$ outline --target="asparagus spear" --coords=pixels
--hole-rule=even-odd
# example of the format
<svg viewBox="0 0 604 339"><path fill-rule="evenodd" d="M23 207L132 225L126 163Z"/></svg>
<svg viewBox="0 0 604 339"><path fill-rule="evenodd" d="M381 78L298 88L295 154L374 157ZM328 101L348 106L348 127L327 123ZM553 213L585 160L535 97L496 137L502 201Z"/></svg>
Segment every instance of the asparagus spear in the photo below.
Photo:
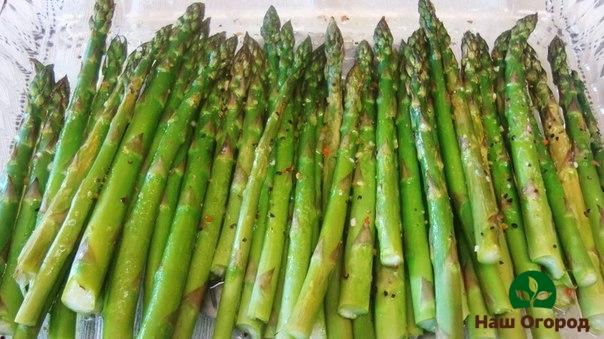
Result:
<svg viewBox="0 0 604 339"><path fill-rule="evenodd" d="M105 45L106 37L111 23L115 5L113 0L96 0L93 13L90 22L91 35L82 59L83 60L79 75L65 115L66 119L52 165L49 179L40 210L42 215L54 199L66 177L68 168L84 141L86 127L89 119L91 106L95 93L97 80Z"/></svg>
<svg viewBox="0 0 604 339"><path fill-rule="evenodd" d="M469 64L476 61L476 56L467 46L467 34L461 44L465 59L473 59L464 63L465 84L458 78L459 68L450 46L450 39L442 24L437 24L440 30L443 66L446 77L446 84L449 91L453 109L453 120L462 157L462 166L471 203L474 229L474 248L478 261L486 264L495 263L500 259L501 255L497 240L499 231L498 217L499 213L488 167L484 160L480 148L480 136L476 132L470 112L471 105L476 109L477 104L472 97L468 98L464 90L464 84L468 88L472 88L468 77L473 75Z"/></svg>
<svg viewBox="0 0 604 339"><path fill-rule="evenodd" d="M287 70L291 63L293 43L294 43L294 31L290 21L288 21L283 26L280 31L278 40L275 46L278 59L278 76L277 81L278 87L282 87L287 75ZM223 227L220 233L220 235L212 263L212 272L218 276L222 276L227 265L229 256L235 235L235 227ZM269 107L273 107L277 88L272 88L269 100ZM289 114L292 109L291 105L287 105L284 114ZM232 225L236 223L235 218L229 218L231 222L227 225Z"/></svg>
<svg viewBox="0 0 604 339"><path fill-rule="evenodd" d="M288 220L290 200L292 185L292 174L294 167L294 146L295 142L294 121L296 114L294 102L290 102L284 112L283 119L275 142L275 175L269 203L269 217L267 222L265 239L262 250L247 315L267 323L270 317L278 281L281 271L286 231L286 224ZM293 54L294 39L289 21L281 30L280 39L278 44L279 66L281 70L291 67Z"/></svg>
<svg viewBox="0 0 604 339"><path fill-rule="evenodd" d="M413 33L407 44L401 40L399 70L400 74L399 87L399 110L397 118L400 184L402 205L403 236L408 277L411 300L406 301L413 304L412 310L415 323L419 326L429 331L434 331L435 325L434 279L431 265L429 261L430 251L428 240L428 232L421 180L421 176L409 113L411 104L411 88L405 62L406 57L417 50L415 45L425 38L423 31L419 30Z"/></svg>
<svg viewBox="0 0 604 339"><path fill-rule="evenodd" d="M201 24L199 31L188 39L185 43L185 48L183 51L182 60L175 79L159 122L157 126L155 134L147 155L144 160L140 173L137 177L137 182L132 196L137 197L143 185L155 154L164 135L169 121L181 104L184 96L188 88L195 77L198 69L203 66L206 66L209 51L206 47L209 28L210 18L206 18ZM135 204L130 204L127 215L130 215Z"/></svg>
<svg viewBox="0 0 604 339"><path fill-rule="evenodd" d="M0 330L12 334L15 326L13 320L22 300L22 294L17 283L12 276L18 255L23 245L35 226L37 211L40 205L42 196L45 189L49 174L49 166L52 162L58 138L62 127L65 109L69 94L69 82L65 76L54 85L45 114L46 119L40 131L40 135L36 144L30 167L28 182L23 195L13 231L7 263L0 287L0 316L2 320L0 324Z"/></svg>
<svg viewBox="0 0 604 339"><path fill-rule="evenodd" d="M599 176L601 185L604 185L604 147L600 130L598 124L598 122L592 111L590 102L589 101L586 87L584 83L580 78L578 72L573 70L571 73L577 93L577 98L583 114L583 117L589 130L590 136L591 147L594 159L597 163L597 169Z"/></svg>
<svg viewBox="0 0 604 339"><path fill-rule="evenodd" d="M224 107L228 85L230 78L225 76L211 90L206 101L201 109L196 135L188 152L189 156L186 167L179 199L168 240L174 239L176 233L180 231L182 225L198 225L201 220L201 210L203 199L208 188L208 183L210 179L216 144L217 132L220 127L222 111ZM204 294L197 290L196 294L183 296L180 314L177 319L169 317L161 321L176 321L174 337L183 338L191 335L195 321L190 326L190 333L183 332L182 319L182 308L190 302L189 298L199 298L199 305ZM162 275L166 274L166 270L173 266L164 267L164 256L168 254L167 246L153 283L155 291L158 284L163 283ZM194 318L196 320L199 313L199 306L197 306ZM187 273L191 271L189 267L182 266ZM151 291L151 299L156 298L153 291ZM151 303L145 312L151 312ZM188 274L188 278L194 278L194 274ZM200 202L196 204L190 198ZM171 330L168 326L164 330ZM169 331L163 334L168 335Z"/></svg>
<svg viewBox="0 0 604 339"><path fill-rule="evenodd" d="M474 238L474 228L471 207L467 189L465 183L459 148L451 116L451 104L444 77L440 44L438 40L434 10L432 4L427 1L419 1L420 23L426 34L428 42L429 52L428 58L431 83L431 90L436 116L434 123L437 127L438 140L442 148L442 154L447 184L452 200L457 218L463 228L464 235L468 238Z"/></svg>
<svg viewBox="0 0 604 339"><path fill-rule="evenodd" d="M289 231L289 244L284 272L283 290L278 318L277 330L285 327L301 289L311 255L313 240L313 231L318 221L318 215L316 203L317 190L316 181L315 151L317 146L317 111L320 104L320 92L319 87L324 83L323 72L325 61L325 55L322 46L313 51L313 61L305 73L304 80L304 89L303 110L304 118L300 120L304 126L298 141L298 155L296 167L296 187L294 195L293 214ZM286 334L282 331L277 334L278 338L286 338Z"/></svg>
<svg viewBox="0 0 604 339"><path fill-rule="evenodd" d="M590 147L590 134L586 123L581 111L576 88L566 62L566 56L564 44L560 38L555 37L550 44L548 55L555 82L558 88L561 103L566 123L566 130L573 144L576 166L585 204L587 208L584 212L589 218L594 241L601 258L604 252L604 218L602 217L604 202L603 190L600 184L592 153Z"/></svg>
<svg viewBox="0 0 604 339"><path fill-rule="evenodd" d="M200 102L206 99L208 91L229 63L237 43L237 38L233 37L225 41L217 39L210 42L207 66L199 67L196 77L187 91L181 105L170 119L148 172L129 219L125 224L121 242L108 284L103 315L106 336L123 335L131 332L135 315L138 288L145 262L154 219L161 197L167 178L168 165L172 163L179 147L184 143L189 126L196 117ZM197 225L199 210L189 207L191 213L186 225L181 227L180 219L174 218L179 222L173 236L177 230L192 228L188 225ZM198 207L197 200L202 200L203 194L197 196L184 189L189 205ZM151 303L146 313L151 312L158 307L153 305L157 294L153 292ZM159 282L153 289L158 292L163 282ZM227 123L234 124L231 117L227 117ZM171 253L169 247L164 258ZM87 276L83 275L81 280L86 281ZM182 272L186 271L186 261ZM97 275L92 274L88 278L93 278ZM164 276L162 271L158 276ZM176 311L177 304L172 309ZM168 240L170 247L172 242ZM171 300L177 300L173 296Z"/></svg>
<svg viewBox="0 0 604 339"><path fill-rule="evenodd" d="M558 236L562 245L574 279L578 286L583 287L591 285L595 283L598 275L594 267L577 228L577 221L567 202L570 199L565 195L564 190L551 157L545 146L545 140L540 130L537 122L533 114L529 114L529 120L535 136L535 148L538 154L543 178L550 207L554 218Z"/></svg>
<svg viewBox="0 0 604 339"><path fill-rule="evenodd" d="M366 314L358 316L357 318L352 321L353 325L353 333L355 338L359 338L374 339L376 338L374 323L373 319L373 315L371 312Z"/></svg>
<svg viewBox="0 0 604 339"><path fill-rule="evenodd" d="M501 125L499 117L504 114L498 114L499 109L505 109L497 106L500 97L504 93L494 90L498 79L495 75L494 63L488 53L488 47L484 41L478 38L480 51L479 56L481 64L479 74L480 78L481 116L482 123L484 127L487 147L487 151L495 193L502 216L504 225L503 230L512 259L516 275L528 270L539 270L539 266L531 261L528 252L520 203L514 180L512 165L500 127ZM503 54L508 47L496 45L495 50L506 48ZM497 42L503 43L501 39Z"/></svg>
<svg viewBox="0 0 604 339"><path fill-rule="evenodd" d="M237 327L243 330L253 338L262 338L265 331L263 322L248 315L249 305L256 276L262 250L265 238L270 198L270 194L275 173L275 149L273 149L271 154L269 167L260 193L257 211L257 216L252 235L252 243L250 249L249 258L245 272L244 283L237 321Z"/></svg>
<svg viewBox="0 0 604 339"><path fill-rule="evenodd" d="M50 311L48 319L48 339L59 339L76 338L76 330L77 314L69 309L62 303L57 297Z"/></svg>
<svg viewBox="0 0 604 339"><path fill-rule="evenodd" d="M343 109L342 101L343 92L342 79L343 45L343 40L341 32L333 16L329 21L326 33L325 52L326 56L325 75L327 87L327 104L323 128L324 137L323 144L323 175L322 184L326 189L323 190L322 203L325 206L330 198L334 170L335 170L338 147L340 140L340 127L342 123Z"/></svg>
<svg viewBox="0 0 604 339"><path fill-rule="evenodd" d="M86 136L94 126L99 115L102 113L104 105L118 83L118 79L123 67L127 54L127 42L124 36L117 35L112 39L107 48L101 70L102 70L103 78L96 90L90 106L90 116L89 116L86 128Z"/></svg>
<svg viewBox="0 0 604 339"><path fill-rule="evenodd" d="M71 205L72 199L81 183L89 171L102 147L103 141L108 133L112 119L121 110L127 117L125 122L128 122L132 108L138 96L138 92L153 60L154 55L150 54L145 63L142 61L143 49L149 49L143 45L139 50L133 52L129 58L126 70L121 77L120 83L109 98L105 106L104 111L99 117L95 126L67 169L64 182L53 200L45 209L39 213L37 226L20 253L15 271L15 277L22 287L35 277L49 248L66 217ZM161 29L155 37L155 45L161 45L166 38L166 29ZM132 81L131 88L126 89L133 71L140 61L140 69L136 72L141 81ZM123 130L118 128L118 132L113 138L119 146ZM113 158L112 152L105 161L110 162L104 166L110 166ZM123 100L124 93L129 93L130 100ZM89 206L80 218L86 218ZM83 222L75 227L82 227ZM106 176L103 171L101 177Z"/></svg>
<svg viewBox="0 0 604 339"><path fill-rule="evenodd" d="M184 144L180 147L175 157L173 165L169 172L166 187L163 193L162 199L158 208L158 212L149 249L149 254L147 260L143 284L144 300L144 309L146 310L150 301L154 283L154 276L160 266L167 240L170 233L173 219L178 204L178 200L181 190L181 186L186 166L187 152L190 146L192 137L190 132L188 137Z"/></svg>
<svg viewBox="0 0 604 339"><path fill-rule="evenodd" d="M432 95L436 112L436 120L430 114L426 117L432 119L430 123L438 126L437 131L438 140L442 148L447 185L450 190L450 195L455 207L456 217L467 242L473 248L475 239L473 228L472 207L470 206L460 161L459 150L451 119L451 109L444 79L437 33L437 25L442 25L435 17L432 3L421 1L420 6L420 21L428 38L430 55L429 61L432 84ZM484 291L489 295L486 299L488 308L492 313L497 314L505 312L511 308L509 301L507 290L500 281L499 274L496 264L481 264L474 255L475 268Z"/></svg>
<svg viewBox="0 0 604 339"><path fill-rule="evenodd" d="M81 230L93 203L102 187L103 180L117 151L123 134L130 120L138 94L149 68L159 41L150 47L147 43L134 52L133 56L140 54L144 55L130 76L127 74L123 77L130 80L129 86L123 89L124 95L123 100L114 115L113 108L109 106L97 122L80 152L85 152L96 147L103 141L93 164L87 165L90 169L84 172L84 178L77 181L73 178L80 176L79 172L83 171L80 153L77 154L76 159L69 168L65 183L59 191L55 200L49 207L47 214L42 218L41 227L49 223L55 223L56 227L61 226L56 238L48 242L50 247L44 256L37 259L41 264L36 276L30 285L22 305L16 318L17 322L21 319L27 325L35 324L42 313L42 307L46 300L51 300L53 285L58 289L60 281L62 286L62 272L68 270L74 248L80 236ZM120 93L114 92L109 100L113 102ZM126 73L129 73L130 67L126 66ZM35 231L31 238L36 235Z"/></svg>
<svg viewBox="0 0 604 339"><path fill-rule="evenodd" d="M269 207L270 193L275 171L274 166L274 149L269 167L259 198L257 217L253 232L249 258L245 272L244 285L236 325L254 338L261 338L263 329L263 322L248 316L248 310L264 240ZM267 96L265 83L267 74L262 68L267 61L259 45L254 42L251 52L254 56L254 76L250 88L246 110L249 115L251 125L243 129L249 132L249 141L254 144L247 146L241 146L248 149L257 143L261 135L266 108ZM243 191L248 172L239 171L245 167L249 170L251 166L253 150L245 152L240 152L240 156L236 178L231 188L237 187L237 193L231 192L229 200L238 206L230 209L233 215L231 219L233 223L224 222L224 226L235 223L238 216ZM254 116L256 117L253 123L251 119Z"/></svg>
<svg viewBox="0 0 604 339"><path fill-rule="evenodd" d="M489 314L488 310L486 306L476 272L474 270L472 258L472 254L463 236L459 236L458 250L460 257L460 263L464 280L464 284L468 295L468 304L470 313L467 319L466 323L468 330L469 338L496 338L496 333L494 329L482 328L475 325L475 317L479 317L481 318Z"/></svg>
<svg viewBox="0 0 604 339"><path fill-rule="evenodd" d="M375 225L379 242L380 262L386 266L397 266L403 264L400 211L399 200L398 169L395 152L396 129L394 123L394 119L397 113L396 93L397 81L397 71L396 54L392 47L392 36L386 21L382 19L374 31L375 51L374 50L377 65L376 74L378 81L376 131L376 168L377 184Z"/></svg>
<svg viewBox="0 0 604 339"><path fill-rule="evenodd" d="M140 170L141 164L149 148L156 125L174 79L174 70L179 64L184 42L199 29L199 20L203 15L204 6L200 3L190 5L171 32L168 50L153 76L134 109L134 115L109 174L81 242L61 300L73 310L86 313L93 312L98 305L98 299L111 256L111 250L117 238L136 180L135 174Z"/></svg>
<svg viewBox="0 0 604 339"><path fill-rule="evenodd" d="M534 133L529 126L529 107L524 94L526 83L524 65L522 59L527 37L534 29L537 19L537 15L529 15L519 20L511 32L509 47L505 61L505 79L506 83L505 94L506 102L505 113L509 129L509 138L514 168L520 195L520 200L525 220L527 240L530 258L535 262L545 266L554 279L558 279L566 274L564 264L561 257L559 244L556 238L551 212L547 202L543 179L539 170L538 154L534 148Z"/></svg>
<svg viewBox="0 0 604 339"><path fill-rule="evenodd" d="M561 105L565 116L567 133L572 141L579 180L587 209L585 213L589 217L592 232L590 235L584 227L579 229L583 241L587 248L593 248L594 243L601 257L602 254L601 247L602 221L600 212L602 190L597 179L597 172L594 167L592 154L589 148L589 134L578 103L577 94L571 75L566 64L566 56L563 43L557 36L550 45L548 56L554 77L554 81L557 85L559 91ZM579 301L583 314L589 318L591 327L597 331L604 329L604 317L601 303L595 302L604 290L601 277L602 272L600 270L600 277L593 286L578 290ZM598 266L594 256L591 255L593 266ZM593 213L592 208L597 208L598 213Z"/></svg>
<svg viewBox="0 0 604 339"><path fill-rule="evenodd" d="M17 134L13 148L6 165L5 170L0 179L0 273L4 272L4 265L11 241L12 233L20 201L26 182L32 155L39 132L43 114L42 108L48 100L54 80L53 65L45 66L39 64L27 94L26 115Z"/></svg>
<svg viewBox="0 0 604 339"><path fill-rule="evenodd" d="M463 337L462 323L461 280L461 273L455 245L453 213L448 198L442 161L440 155L436 132L432 123L432 105L427 93L426 85L422 78L421 64L414 52L406 58L405 69L411 81L411 106L410 111L411 119L424 187L426 193L427 213L430 224L429 238L432 245L432 251L431 255L434 268L437 335L459 338ZM420 5L420 10L425 11L430 4L422 1Z"/></svg>
<svg viewBox="0 0 604 339"><path fill-rule="evenodd" d="M587 247L583 242L578 228L586 226L578 226L582 220L576 218L576 214L571 207L571 196L566 194L562 181L557 171L551 156L546 147L547 141L542 135L537 122L533 114L529 114L529 119L536 138L535 143L535 147L538 153L548 199L553 214L559 237L572 273L575 281L579 287L588 286L596 282L598 274L592 263ZM527 66L527 80L535 76L532 73L536 71L526 60ZM541 102L538 106L545 108L541 99L533 95L534 98ZM535 81L529 81L531 88L535 88L533 85ZM542 99L548 100L549 95ZM533 54L534 60L537 60Z"/></svg>
<svg viewBox="0 0 604 339"><path fill-rule="evenodd" d="M343 279L343 251L340 249L334 268L330 275L324 300L324 312L326 332L329 338L334 338L353 339L352 321L351 320L340 315L338 311L340 296L340 286ZM316 324L317 318L315 317L311 334Z"/></svg>
<svg viewBox="0 0 604 339"><path fill-rule="evenodd" d="M194 244L194 236L197 224L201 230L216 229L221 224L228 193L228 186L234 166L234 154L237 148L242 121L242 105L247 93L249 66L250 62L247 48L243 47L235 57L231 73L232 78L229 84L229 91L223 125L217 134L217 146L213 164L211 168L211 178L208 185L205 200L201 200L204 195L195 196L202 208L189 208L197 214L187 213L189 219L183 218L184 214L177 214L174 222L173 231L170 235L154 288L150 305L146 313L139 336L144 338L152 333L160 332L170 334L175 323L169 324L170 314L175 314L181 301L179 297L174 296L173 290L181 291L187 281L186 273L199 274L197 270L190 270L189 265ZM194 207L196 202L190 198L194 195L189 194L187 201Z"/></svg>
<svg viewBox="0 0 604 339"><path fill-rule="evenodd" d="M344 278L341 285L339 312L342 316L354 319L361 315L369 312L373 266L373 253L374 249L376 185L375 174L376 170L375 147L375 84L372 74L367 74L362 85L362 109L360 114L358 151L355 156L358 164L355 170L352 186L350 216L348 222L348 232L344 256ZM357 59L361 68L370 72L373 60L371 48L366 41L362 41L357 48Z"/></svg>
<svg viewBox="0 0 604 339"><path fill-rule="evenodd" d="M243 194L240 216L237 224L235 238L226 273L217 319L214 336L219 337L226 337L230 336L234 325L235 309L239 303L242 286L250 248L251 238L259 195L267 169L273 140L283 119L283 113L287 105L300 76L308 61L311 50L311 41L308 37L298 48L295 54L293 65L288 71L287 79L280 89L275 108L271 110L262 136L259 141L255 151L253 165L250 172L249 179Z"/></svg>
<svg viewBox="0 0 604 339"><path fill-rule="evenodd" d="M341 138L333 181L336 185L331 189L330 198L323 216L323 222L319 239L312 256L308 270L298 297L287 324L287 332L295 337L304 337L310 334L317 313L327 289L328 280L337 262L342 245L342 235L344 227L353 175L358 134L356 127L359 115L362 108L362 98L361 93L365 75L358 61L349 72L346 81L346 92L345 113L341 129ZM338 279L335 275L332 279Z"/></svg>
<svg viewBox="0 0 604 339"><path fill-rule="evenodd" d="M404 271L403 265L396 267L386 267L379 262L377 263L376 286L376 290L374 298L375 306L374 312L376 337L381 338L391 337L392 338L403 338L407 336L406 293Z"/></svg>

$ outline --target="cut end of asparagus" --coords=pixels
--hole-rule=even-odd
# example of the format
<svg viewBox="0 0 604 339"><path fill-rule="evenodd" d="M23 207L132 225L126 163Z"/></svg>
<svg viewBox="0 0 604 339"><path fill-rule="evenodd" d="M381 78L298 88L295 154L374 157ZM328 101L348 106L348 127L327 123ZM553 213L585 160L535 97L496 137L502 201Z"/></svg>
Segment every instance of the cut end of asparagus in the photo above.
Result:
<svg viewBox="0 0 604 339"><path fill-rule="evenodd" d="M367 307L363 307L358 305L348 304L349 305L343 304L342 303L339 307L338 312L342 317L350 319L356 319L360 316L368 313L368 311Z"/></svg>
<svg viewBox="0 0 604 339"><path fill-rule="evenodd" d="M501 259L501 254L499 246L495 243L496 244L484 245L478 247L477 251L477 258L480 263L487 264L491 264L496 263Z"/></svg>
<svg viewBox="0 0 604 339"><path fill-rule="evenodd" d="M96 298L90 291L86 289L76 282L69 280L66 285L62 295L61 300L68 308L76 312L81 313L89 314L95 312L96 308L95 302Z"/></svg>
<svg viewBox="0 0 604 339"><path fill-rule="evenodd" d="M389 253L383 250L382 250L380 254L380 261L382 265L390 267L396 267L403 263L403 258L400 254L394 253Z"/></svg>
<svg viewBox="0 0 604 339"><path fill-rule="evenodd" d="M548 255L536 258L531 258L533 262L537 263L545 267L553 279L561 279L567 274L564 269L564 265L562 265L556 257L552 255Z"/></svg>
<svg viewBox="0 0 604 339"><path fill-rule="evenodd" d="M432 319L428 319L420 321L417 322L416 325L425 330L432 333L436 331L436 321L433 317Z"/></svg>

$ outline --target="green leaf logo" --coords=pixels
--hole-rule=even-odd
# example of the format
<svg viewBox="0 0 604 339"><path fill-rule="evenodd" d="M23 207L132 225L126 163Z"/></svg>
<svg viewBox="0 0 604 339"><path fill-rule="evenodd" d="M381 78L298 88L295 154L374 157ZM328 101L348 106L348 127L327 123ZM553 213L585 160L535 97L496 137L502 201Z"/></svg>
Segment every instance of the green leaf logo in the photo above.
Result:
<svg viewBox="0 0 604 339"><path fill-rule="evenodd" d="M530 307L549 308L553 308L556 300L556 290L553 281L546 275L542 272L538 271L526 271L517 276L510 286L509 293L509 298L511 303L514 308L526 308Z"/></svg>

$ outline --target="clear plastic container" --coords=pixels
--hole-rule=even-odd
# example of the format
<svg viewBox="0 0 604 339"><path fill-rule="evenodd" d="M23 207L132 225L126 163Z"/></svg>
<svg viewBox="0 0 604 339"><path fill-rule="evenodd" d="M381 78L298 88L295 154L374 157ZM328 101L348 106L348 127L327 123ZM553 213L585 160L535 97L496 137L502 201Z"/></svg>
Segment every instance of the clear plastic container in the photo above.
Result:
<svg viewBox="0 0 604 339"><path fill-rule="evenodd" d="M57 78L67 74L74 87L81 56L88 34L88 21L94 0L2 0L0 4L0 169L5 165L24 105L26 85L31 77L32 67L28 58L36 58L45 63L54 63ZM459 43L464 32L470 30L481 33L490 44L503 31L511 27L518 18L533 12L539 12L539 22L529 41L535 48L541 60L546 61L546 48L555 34L560 34L567 45L571 66L578 68L587 85L592 103L601 125L604 121L604 7L600 1L592 0L482 0L456 1L434 0L438 16L443 20L453 39L455 51L459 55ZM329 17L336 17L345 39L348 57L352 54L355 43L365 39L371 41L374 27L381 16L386 17L396 41L408 37L418 26L417 2L413 0L250 0L246 1L226 0L208 0L206 4L206 16L212 17L212 32L224 31L242 36L247 30L254 38L261 39L259 31L265 11L271 4L275 6L283 22L291 18L298 42L307 34L312 37L315 46L323 42L323 34ZM119 34L127 37L130 50L152 36L153 32L163 25L173 22L192 0L116 0L116 10L110 35ZM209 293L196 333L196 337L210 337L212 323L210 316L215 315L216 288ZM78 321L78 335L88 338L99 336L100 322L92 317ZM568 332L563 336L576 338L578 333ZM576 316L578 310L567 311Z"/></svg>

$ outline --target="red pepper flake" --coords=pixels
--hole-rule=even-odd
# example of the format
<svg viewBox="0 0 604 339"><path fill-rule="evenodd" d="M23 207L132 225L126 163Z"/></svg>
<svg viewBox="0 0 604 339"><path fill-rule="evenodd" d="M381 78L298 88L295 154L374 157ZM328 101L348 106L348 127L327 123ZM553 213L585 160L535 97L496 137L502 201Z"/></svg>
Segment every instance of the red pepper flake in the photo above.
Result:
<svg viewBox="0 0 604 339"><path fill-rule="evenodd" d="M322 153L324 157L328 157L330 155L330 151L328 147L326 146L324 146L322 152Z"/></svg>
<svg viewBox="0 0 604 339"><path fill-rule="evenodd" d="M363 222L364 222L365 225L369 225L371 221L369 217L367 216L366 216Z"/></svg>
<svg viewBox="0 0 604 339"><path fill-rule="evenodd" d="M204 221L209 223L213 221L214 221L214 217L210 215L206 215L204 218Z"/></svg>

